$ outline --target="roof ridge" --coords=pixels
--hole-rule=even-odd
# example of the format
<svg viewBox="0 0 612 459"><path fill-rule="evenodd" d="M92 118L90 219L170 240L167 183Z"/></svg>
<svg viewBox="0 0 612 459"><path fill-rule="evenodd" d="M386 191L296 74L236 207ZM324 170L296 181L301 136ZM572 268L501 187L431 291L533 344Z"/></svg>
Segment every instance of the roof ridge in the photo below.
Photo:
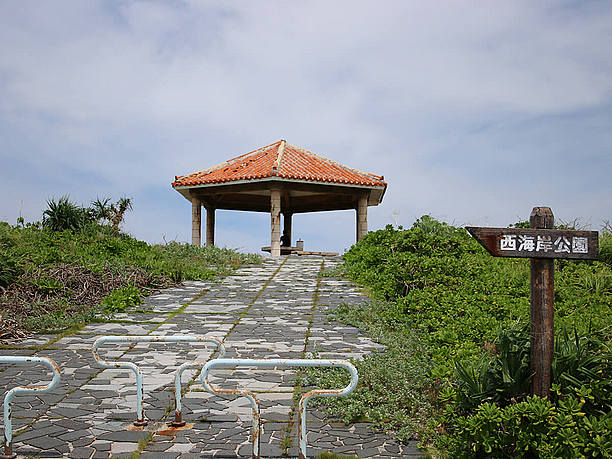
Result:
<svg viewBox="0 0 612 459"><path fill-rule="evenodd" d="M285 148L287 141L283 139L280 142L279 147L277 151L277 157L272 167L273 170L279 170L281 166L283 158Z"/></svg>
<svg viewBox="0 0 612 459"><path fill-rule="evenodd" d="M355 168L350 167L338 162L311 151L299 146L291 144L287 145L291 147L299 150L305 153L311 154L319 159L327 162L337 166L345 170L351 171L360 175L367 177L372 177L376 178L380 180L384 180L384 176L380 176L370 173L364 172Z"/></svg>
<svg viewBox="0 0 612 459"><path fill-rule="evenodd" d="M224 166L230 165L239 160L267 149L278 143L283 142L283 139L266 146L258 148L254 150L223 162L216 165L187 175L179 176L175 176L177 180L192 176L203 175L207 174Z"/></svg>

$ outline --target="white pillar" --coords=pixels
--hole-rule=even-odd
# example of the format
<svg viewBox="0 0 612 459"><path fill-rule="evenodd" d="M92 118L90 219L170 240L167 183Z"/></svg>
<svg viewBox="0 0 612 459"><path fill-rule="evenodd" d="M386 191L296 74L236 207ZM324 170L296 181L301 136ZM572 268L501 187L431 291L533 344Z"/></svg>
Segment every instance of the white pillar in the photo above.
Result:
<svg viewBox="0 0 612 459"><path fill-rule="evenodd" d="M214 247L215 231L215 207L210 206L206 206L206 247Z"/></svg>
<svg viewBox="0 0 612 459"><path fill-rule="evenodd" d="M367 226L367 219L368 195L363 195L358 198L358 201L356 211L356 241L359 242L368 231Z"/></svg>
<svg viewBox="0 0 612 459"><path fill-rule="evenodd" d="M192 245L201 246L201 204L200 200L196 198L192 198L191 203L192 201Z"/></svg>
<svg viewBox="0 0 612 459"><path fill-rule="evenodd" d="M275 257L280 257L280 235L281 194L280 190L274 188L271 192L271 255Z"/></svg>

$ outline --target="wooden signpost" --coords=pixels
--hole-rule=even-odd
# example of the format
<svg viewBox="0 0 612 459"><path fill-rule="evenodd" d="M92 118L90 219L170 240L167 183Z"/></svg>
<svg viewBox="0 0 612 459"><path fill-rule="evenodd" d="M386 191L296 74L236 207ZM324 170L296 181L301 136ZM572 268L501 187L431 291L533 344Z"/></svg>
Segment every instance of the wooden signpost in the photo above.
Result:
<svg viewBox="0 0 612 459"><path fill-rule="evenodd" d="M598 259L598 232L591 231L554 230L554 215L549 207L534 207L530 217L530 228L502 228L466 227L467 231L493 256L530 258L531 272L531 296L530 301L531 323L531 344L530 353L533 376L532 383L532 394L548 398L550 393L554 344L554 258L591 260Z"/></svg>

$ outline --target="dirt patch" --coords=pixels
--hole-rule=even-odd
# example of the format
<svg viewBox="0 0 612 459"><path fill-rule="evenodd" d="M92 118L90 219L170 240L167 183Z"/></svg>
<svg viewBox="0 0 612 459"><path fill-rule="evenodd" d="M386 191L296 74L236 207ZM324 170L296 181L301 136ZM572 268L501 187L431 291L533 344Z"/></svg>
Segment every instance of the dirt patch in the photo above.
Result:
<svg viewBox="0 0 612 459"><path fill-rule="evenodd" d="M147 293L176 284L166 277L153 275L138 267L126 266L121 269L107 268L93 271L78 265L66 264L57 264L50 266L38 267L31 271L23 274L17 282L2 290L0 298L0 340L22 338L33 332L28 324L33 322L27 318L38 317L64 317L71 314L80 314L84 312L96 312L102 299L114 290L120 287L132 285Z"/></svg>

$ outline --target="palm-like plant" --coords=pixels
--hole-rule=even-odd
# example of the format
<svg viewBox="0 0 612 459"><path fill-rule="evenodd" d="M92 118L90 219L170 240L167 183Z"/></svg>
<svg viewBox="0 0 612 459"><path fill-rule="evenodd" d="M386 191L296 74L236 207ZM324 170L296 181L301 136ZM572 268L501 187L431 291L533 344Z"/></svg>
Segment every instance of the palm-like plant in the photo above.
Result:
<svg viewBox="0 0 612 459"><path fill-rule="evenodd" d="M110 220L111 215L112 215L110 203L110 198L101 199L97 198L96 200L91 202L91 206L89 210L91 217L98 221Z"/></svg>
<svg viewBox="0 0 612 459"><path fill-rule="evenodd" d="M113 214L109 217L112 224L112 228L118 232L120 223L123 221L125 211L132 209L132 203L131 199L126 197L121 197L117 203L111 204L110 208Z"/></svg>
<svg viewBox="0 0 612 459"><path fill-rule="evenodd" d="M43 212L43 226L51 229L55 231L70 230L79 230L85 225L90 222L109 223L114 231L119 231L119 227L124 218L125 212L132 209L132 199L123 197L115 203L111 203L110 198L98 199L91 202L91 207L85 209L73 203L69 200L69 196L65 195L58 200L52 199L47 200L48 209Z"/></svg>
<svg viewBox="0 0 612 459"><path fill-rule="evenodd" d="M53 198L47 200L48 209L43 212L43 226L54 231L73 230L77 230L84 226L90 219L87 210L73 203L69 200L69 196L65 195L60 198L57 201Z"/></svg>
<svg viewBox="0 0 612 459"><path fill-rule="evenodd" d="M114 231L119 231L119 227L123 220L125 212L132 209L132 200L126 197L122 197L115 203L111 203L110 198L101 199L99 198L91 202L91 206L88 210L90 216L99 223L109 223Z"/></svg>

